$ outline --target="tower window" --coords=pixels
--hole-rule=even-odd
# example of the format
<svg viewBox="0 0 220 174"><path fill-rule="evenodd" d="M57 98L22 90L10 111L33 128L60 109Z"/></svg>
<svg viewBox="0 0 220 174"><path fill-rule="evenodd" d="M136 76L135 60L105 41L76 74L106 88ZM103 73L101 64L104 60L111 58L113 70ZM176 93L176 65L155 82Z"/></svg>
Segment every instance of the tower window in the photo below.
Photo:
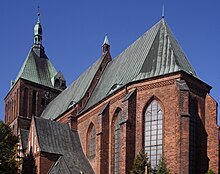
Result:
<svg viewBox="0 0 220 174"><path fill-rule="evenodd" d="M37 94L36 90L33 90L32 99L32 115L36 116L36 100Z"/></svg>
<svg viewBox="0 0 220 174"><path fill-rule="evenodd" d="M24 92L23 105L23 116L26 117L27 117L27 110L28 106L27 108L28 102L28 88L24 88Z"/></svg>
<svg viewBox="0 0 220 174"><path fill-rule="evenodd" d="M152 167L155 169L158 164L160 159L162 155L162 143L163 131L162 133L163 127L163 113L160 105L157 100L153 100L147 108L144 119L144 145L145 151L148 155L151 162Z"/></svg>
<svg viewBox="0 0 220 174"><path fill-rule="evenodd" d="M44 107L45 107L45 98L41 98L41 106Z"/></svg>
<svg viewBox="0 0 220 174"><path fill-rule="evenodd" d="M66 87L66 85L65 81L62 81L62 83L61 87L64 88Z"/></svg>
<svg viewBox="0 0 220 174"><path fill-rule="evenodd" d="M60 80L59 79L55 79L55 83L54 86L55 88L59 88L60 86Z"/></svg>

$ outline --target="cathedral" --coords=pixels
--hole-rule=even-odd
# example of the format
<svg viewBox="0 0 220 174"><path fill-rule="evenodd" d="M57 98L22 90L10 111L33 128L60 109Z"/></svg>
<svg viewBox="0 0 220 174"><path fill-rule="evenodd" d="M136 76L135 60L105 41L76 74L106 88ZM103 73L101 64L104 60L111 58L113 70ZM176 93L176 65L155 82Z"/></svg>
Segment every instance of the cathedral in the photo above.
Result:
<svg viewBox="0 0 220 174"><path fill-rule="evenodd" d="M38 20L34 28L34 42L15 80L11 82L11 87L5 98L5 121L11 128L14 134L20 136L19 155L23 160L22 168L28 173L45 174L128 174L132 168L134 159L143 148L148 156L152 167L155 171L162 156L166 159L171 174L204 174L210 169L219 173L219 144L217 120L217 103L210 95L211 87L200 79L192 67L165 20L164 17L115 58L111 58L110 44L106 35L102 47L102 53L92 65L73 82L67 87L65 78L61 72L57 72L46 54L42 43L43 35L42 26L40 20L40 14L38 14Z"/></svg>

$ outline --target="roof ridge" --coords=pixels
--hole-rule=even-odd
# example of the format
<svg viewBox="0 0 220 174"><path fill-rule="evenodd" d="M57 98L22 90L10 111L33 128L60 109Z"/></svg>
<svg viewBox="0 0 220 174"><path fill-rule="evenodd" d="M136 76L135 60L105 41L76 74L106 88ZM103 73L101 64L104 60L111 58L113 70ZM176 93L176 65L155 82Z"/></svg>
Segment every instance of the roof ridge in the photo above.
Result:
<svg viewBox="0 0 220 174"><path fill-rule="evenodd" d="M23 71L26 65L27 60L28 62L29 56L32 52L32 47L31 50L29 50L28 54L23 64L22 65L22 66L17 75L15 81L16 82L20 77L23 73Z"/></svg>
<svg viewBox="0 0 220 174"><path fill-rule="evenodd" d="M179 70L182 70L189 74L193 75L197 78L198 78L197 75L190 62L183 50L181 46L171 30L170 29L167 23L166 22L165 20L164 22L165 28L169 36L170 44L170 45L172 48L175 54L176 51L177 51L185 57L185 59L179 59L186 62L185 66L188 66L186 67L190 69L186 70L182 69L182 67L178 64L177 59L175 59L176 65L177 66L179 67ZM174 44L176 44L177 47L174 46ZM177 48L179 50L176 50ZM173 43L174 41L175 43Z"/></svg>

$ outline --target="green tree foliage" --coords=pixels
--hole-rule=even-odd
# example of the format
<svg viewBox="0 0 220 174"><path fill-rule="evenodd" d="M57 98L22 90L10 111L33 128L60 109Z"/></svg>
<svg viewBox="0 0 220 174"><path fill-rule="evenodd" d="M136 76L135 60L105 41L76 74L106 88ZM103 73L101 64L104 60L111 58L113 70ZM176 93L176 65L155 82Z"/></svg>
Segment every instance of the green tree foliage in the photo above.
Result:
<svg viewBox="0 0 220 174"><path fill-rule="evenodd" d="M1 120L0 122L0 173L3 174L17 174L18 172L18 162L16 161L17 153L17 148L18 138L12 134L10 127L2 122Z"/></svg>
<svg viewBox="0 0 220 174"><path fill-rule="evenodd" d="M215 174L215 172L211 169L210 168L206 174Z"/></svg>
<svg viewBox="0 0 220 174"><path fill-rule="evenodd" d="M157 167L157 171L156 174L169 174L170 173L168 168L167 167L166 161L163 156L162 158L161 156L161 158Z"/></svg>
<svg viewBox="0 0 220 174"><path fill-rule="evenodd" d="M130 172L130 174L143 174L145 173L145 169L147 165L147 171L148 169L147 173L150 174L152 173L152 170L151 165L147 156L147 155L144 150L141 150L134 161L133 168Z"/></svg>

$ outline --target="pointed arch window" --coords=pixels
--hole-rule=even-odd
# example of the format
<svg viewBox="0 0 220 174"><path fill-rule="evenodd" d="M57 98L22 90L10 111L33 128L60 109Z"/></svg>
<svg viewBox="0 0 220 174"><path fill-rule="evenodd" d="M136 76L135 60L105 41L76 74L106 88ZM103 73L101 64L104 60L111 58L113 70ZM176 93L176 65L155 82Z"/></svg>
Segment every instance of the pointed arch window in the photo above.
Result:
<svg viewBox="0 0 220 174"><path fill-rule="evenodd" d="M151 162L152 167L155 168L156 168L162 155L162 147L163 141L162 143L163 137L163 113L160 105L158 101L157 100L153 100L149 105L146 110L144 118L144 145L145 151L148 155Z"/></svg>
<svg viewBox="0 0 220 174"><path fill-rule="evenodd" d="M119 167L120 151L120 122L122 117L122 113L121 109L118 109L114 115L113 122L113 142L112 140L113 144L113 168L114 174L119 174Z"/></svg>
<svg viewBox="0 0 220 174"><path fill-rule="evenodd" d="M26 117L27 117L28 113L27 114L28 102L28 88L26 87L24 88L24 92L23 105L23 116Z"/></svg>
<svg viewBox="0 0 220 174"><path fill-rule="evenodd" d="M33 90L32 99L32 115L36 116L36 112L37 98L37 91L35 90Z"/></svg>
<svg viewBox="0 0 220 174"><path fill-rule="evenodd" d="M90 159L91 158L95 157L96 151L96 132L94 124L91 123L91 125L89 127L87 135L87 155Z"/></svg>

